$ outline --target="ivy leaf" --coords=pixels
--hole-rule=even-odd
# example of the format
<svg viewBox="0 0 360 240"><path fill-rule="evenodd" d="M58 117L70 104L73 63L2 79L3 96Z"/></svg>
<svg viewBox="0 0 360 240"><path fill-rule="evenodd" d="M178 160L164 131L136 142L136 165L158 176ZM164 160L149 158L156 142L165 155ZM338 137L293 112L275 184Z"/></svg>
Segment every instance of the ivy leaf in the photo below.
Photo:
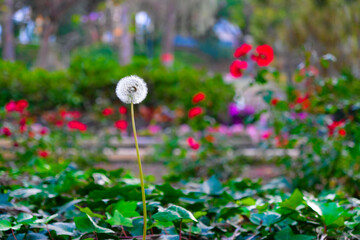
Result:
<svg viewBox="0 0 360 240"><path fill-rule="evenodd" d="M76 226L76 227L79 231L89 233L89 232L104 233L114 233L114 231L110 229L101 227L96 224L90 216L86 214L86 216L80 217L75 217L74 219Z"/></svg>
<svg viewBox="0 0 360 240"><path fill-rule="evenodd" d="M296 189L289 198L285 200L281 203L280 204L281 207L284 207L295 210L297 206L298 206L302 203L303 199L303 194L297 189Z"/></svg>
<svg viewBox="0 0 360 240"><path fill-rule="evenodd" d="M172 205L167 209L173 211L179 214L182 219L187 220L191 220L195 222L198 222L196 218L195 218L191 212L182 207L176 205Z"/></svg>
<svg viewBox="0 0 360 240"><path fill-rule="evenodd" d="M298 234L294 234L289 226L286 226L285 228L275 234L275 240L312 240L317 238L314 236Z"/></svg>
<svg viewBox="0 0 360 240"><path fill-rule="evenodd" d="M132 220L129 218L124 217L118 210L115 210L114 215L112 216L107 213L108 217L108 220L105 221L107 222L113 226L116 225L128 227L133 227Z"/></svg>
<svg viewBox="0 0 360 240"><path fill-rule="evenodd" d="M59 222L55 222L55 223L48 225L48 228L55 231L57 235L61 236L62 235L70 236L74 236L74 232L76 227L75 224L76 223L69 223Z"/></svg>
<svg viewBox="0 0 360 240"><path fill-rule="evenodd" d="M30 214L26 213L23 213L23 212L19 214L16 221L18 222L16 223L25 224L31 224L35 222L36 221L36 217Z"/></svg>
<svg viewBox="0 0 360 240"><path fill-rule="evenodd" d="M162 222L172 222L176 220L181 219L181 215L176 212L166 209L165 210L158 212L155 214L153 216L154 219L159 221Z"/></svg>
<svg viewBox="0 0 360 240"><path fill-rule="evenodd" d="M11 222L10 222L6 220L0 220L0 231L5 231L10 230L12 226Z"/></svg>
<svg viewBox="0 0 360 240"><path fill-rule="evenodd" d="M344 226L344 218L341 216L345 213L343 208L338 206L335 202L326 203L322 203L313 201L307 201L308 206L314 210L321 218L325 225L329 227L331 225L338 227Z"/></svg>
<svg viewBox="0 0 360 240"><path fill-rule="evenodd" d="M94 213L93 214L92 210L87 207L83 208L79 206L76 206L80 211L90 216L91 217L95 217L103 219L106 217L100 214Z"/></svg>
<svg viewBox="0 0 360 240"><path fill-rule="evenodd" d="M122 201L117 202L115 206L115 210L118 210L123 216L128 218L140 216L140 215L136 210L137 206L137 202L133 201L126 201L120 200Z"/></svg>
<svg viewBox="0 0 360 240"><path fill-rule="evenodd" d="M204 193L212 195L220 195L223 191L222 185L220 181L217 179L215 175L213 175L213 176L202 184L201 188Z"/></svg>
<svg viewBox="0 0 360 240"><path fill-rule="evenodd" d="M258 225L263 225L268 227L280 221L281 219L281 215L277 213L273 212L266 212L262 213L256 213L251 215L250 217L250 221L255 224Z"/></svg>

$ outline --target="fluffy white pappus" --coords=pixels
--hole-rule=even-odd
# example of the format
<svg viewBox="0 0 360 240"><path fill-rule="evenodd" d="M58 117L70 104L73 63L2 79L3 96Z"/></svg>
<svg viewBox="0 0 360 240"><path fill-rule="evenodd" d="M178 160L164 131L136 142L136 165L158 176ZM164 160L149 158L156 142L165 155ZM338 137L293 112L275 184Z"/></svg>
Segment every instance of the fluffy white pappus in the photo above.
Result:
<svg viewBox="0 0 360 240"><path fill-rule="evenodd" d="M119 99L123 102L127 104L138 104L141 102L146 98L148 91L147 85L143 79L135 75L131 75L133 76L128 76L123 78L118 81L116 88L116 94Z"/></svg>

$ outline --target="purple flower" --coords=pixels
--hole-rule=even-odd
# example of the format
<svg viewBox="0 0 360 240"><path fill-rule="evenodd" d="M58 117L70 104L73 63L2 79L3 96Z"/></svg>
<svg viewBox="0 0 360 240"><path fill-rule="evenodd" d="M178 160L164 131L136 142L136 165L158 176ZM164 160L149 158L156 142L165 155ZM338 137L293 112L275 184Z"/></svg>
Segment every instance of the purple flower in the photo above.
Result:
<svg viewBox="0 0 360 240"><path fill-rule="evenodd" d="M228 108L229 114L229 115L233 117L239 115L240 111L238 108L238 106L234 103L230 103Z"/></svg>

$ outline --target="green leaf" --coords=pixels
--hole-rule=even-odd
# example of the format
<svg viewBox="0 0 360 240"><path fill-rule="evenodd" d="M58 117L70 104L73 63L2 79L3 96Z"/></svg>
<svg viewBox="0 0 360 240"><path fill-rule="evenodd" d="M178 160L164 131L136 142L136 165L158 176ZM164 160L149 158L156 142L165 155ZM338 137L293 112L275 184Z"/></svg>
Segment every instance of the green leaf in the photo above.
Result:
<svg viewBox="0 0 360 240"><path fill-rule="evenodd" d="M30 224L35 222L36 221L36 217L30 214L26 213L23 213L23 212L19 214L16 221L18 222L16 223L25 224Z"/></svg>
<svg viewBox="0 0 360 240"><path fill-rule="evenodd" d="M181 215L176 212L166 209L165 210L157 213L153 215L153 218L161 222L172 222L176 220L181 219Z"/></svg>
<svg viewBox="0 0 360 240"><path fill-rule="evenodd" d="M79 206L76 206L80 211L90 216L91 217L95 217L103 219L105 219L105 216L101 215L102 214L93 213L92 210L87 207L83 208Z"/></svg>
<svg viewBox="0 0 360 240"><path fill-rule="evenodd" d="M60 222L56 222L48 225L43 224L41 225L33 225L30 227L34 228L38 228L47 229L55 231L57 235L75 236L75 227L76 229L75 223L68 223Z"/></svg>
<svg viewBox="0 0 360 240"><path fill-rule="evenodd" d="M333 202L327 203L323 203L312 201L307 201L308 206L314 210L322 219L326 226L334 225L338 227L343 226L344 226L344 218L341 216L345 213L343 208L338 206L337 203Z"/></svg>
<svg viewBox="0 0 360 240"><path fill-rule="evenodd" d="M284 207L295 210L297 206L298 206L302 203L303 199L303 194L297 189L296 189L289 198L285 200L281 203L280 204L281 207Z"/></svg>
<svg viewBox="0 0 360 240"><path fill-rule="evenodd" d="M89 215L87 215L83 217L75 217L74 219L76 226L76 227L79 231L89 233L89 232L104 233L114 233L114 231L110 229L101 227L97 225Z"/></svg>
<svg viewBox="0 0 360 240"><path fill-rule="evenodd" d="M212 195L220 195L223 191L222 185L220 181L217 179L215 175L212 176L212 177L203 183L201 188L204 193Z"/></svg>
<svg viewBox="0 0 360 240"><path fill-rule="evenodd" d="M282 219L280 214L273 212L266 212L262 213L256 213L251 215L250 217L250 221L255 224L258 225L270 226L278 222Z"/></svg>
<svg viewBox="0 0 360 240"><path fill-rule="evenodd" d="M198 222L196 218L195 218L191 212L182 207L176 205L172 205L167 209L178 213L182 219L187 220L191 220L195 222Z"/></svg>
<svg viewBox="0 0 360 240"><path fill-rule="evenodd" d="M5 231L10 230L12 226L11 222L10 222L6 220L0 220L0 231Z"/></svg>
<svg viewBox="0 0 360 240"><path fill-rule="evenodd" d="M248 206L252 206L256 204L256 202L254 198L250 197L246 197L246 198L240 200L240 204L243 205Z"/></svg>
<svg viewBox="0 0 360 240"><path fill-rule="evenodd" d="M312 240L317 238L314 236L306 235L294 234L289 226L286 226L285 228L275 234L275 240Z"/></svg>
<svg viewBox="0 0 360 240"><path fill-rule="evenodd" d="M40 189L34 188L30 188L28 189L18 189L10 193L10 196L17 198L27 198L31 196L35 195L43 191Z"/></svg>
<svg viewBox="0 0 360 240"><path fill-rule="evenodd" d="M124 217L124 216L117 210L116 209L113 216L109 215L108 216L108 220L105 221L107 222L113 226L116 225L129 227L133 227L132 220L129 218Z"/></svg>
<svg viewBox="0 0 360 240"><path fill-rule="evenodd" d="M120 200L122 201L117 202L115 206L115 210L118 210L119 213L121 213L121 215L128 218L140 216L140 215L136 210L137 206L137 202L133 201L126 201Z"/></svg>

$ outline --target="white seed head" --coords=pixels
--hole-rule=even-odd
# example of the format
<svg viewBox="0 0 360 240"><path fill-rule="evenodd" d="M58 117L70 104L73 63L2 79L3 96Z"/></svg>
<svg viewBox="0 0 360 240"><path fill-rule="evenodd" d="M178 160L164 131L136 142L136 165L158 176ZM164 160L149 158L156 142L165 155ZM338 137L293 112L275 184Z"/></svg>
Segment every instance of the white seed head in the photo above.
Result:
<svg viewBox="0 0 360 240"><path fill-rule="evenodd" d="M135 75L131 75L123 78L118 81L116 88L116 94L119 99L123 102L127 104L137 104L141 102L146 98L148 90L147 85L143 79Z"/></svg>

